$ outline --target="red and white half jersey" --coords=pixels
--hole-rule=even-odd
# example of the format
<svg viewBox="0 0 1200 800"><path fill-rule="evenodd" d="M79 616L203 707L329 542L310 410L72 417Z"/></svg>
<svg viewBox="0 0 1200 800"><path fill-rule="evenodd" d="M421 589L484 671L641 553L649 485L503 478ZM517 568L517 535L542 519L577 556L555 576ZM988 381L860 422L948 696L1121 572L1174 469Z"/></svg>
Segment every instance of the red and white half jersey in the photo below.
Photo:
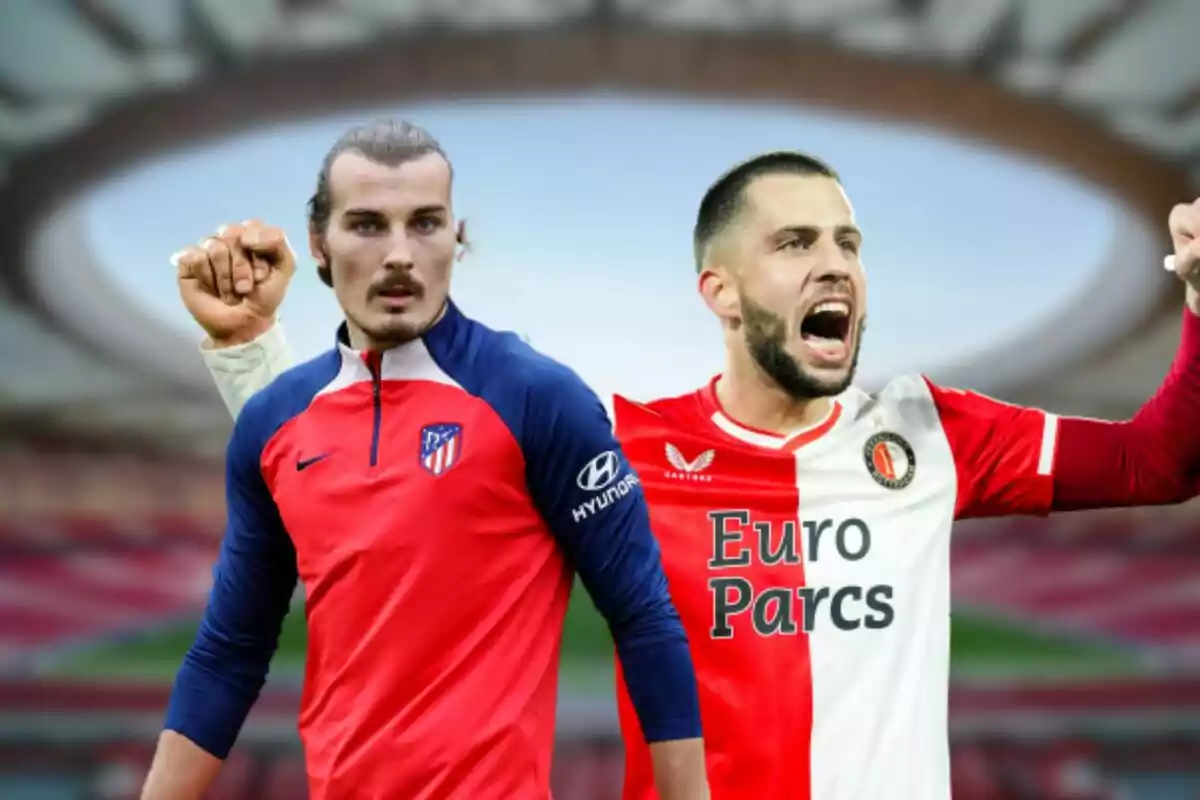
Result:
<svg viewBox="0 0 1200 800"><path fill-rule="evenodd" d="M939 388L920 376L898 378L876 395L853 389L838 398L826 421L787 437L746 428L722 412L712 385L690 395L642 404L615 399L617 435L643 481L673 598L688 632L698 679L713 800L933 800L951 797L947 713L950 649L950 532L956 517L1046 513L1050 508L1057 418L1041 411L1009 405L972 393ZM650 758L623 685L617 687L627 755L626 800L655 798Z"/></svg>

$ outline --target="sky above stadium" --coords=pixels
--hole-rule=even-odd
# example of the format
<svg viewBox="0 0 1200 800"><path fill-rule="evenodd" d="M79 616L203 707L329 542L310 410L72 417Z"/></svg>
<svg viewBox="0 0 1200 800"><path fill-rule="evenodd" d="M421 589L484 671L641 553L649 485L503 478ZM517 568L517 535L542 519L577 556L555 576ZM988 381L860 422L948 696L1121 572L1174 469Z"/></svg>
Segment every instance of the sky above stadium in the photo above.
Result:
<svg viewBox="0 0 1200 800"><path fill-rule="evenodd" d="M467 220L474 251L457 269L453 297L467 313L495 327L520 331L541 350L575 367L604 397L615 390L639 399L688 391L722 369L719 331L696 293L689 238L696 205L706 186L732 163L762 150L793 147L820 155L839 169L865 235L863 256L869 279L869 325L859 373L870 383L893 373L960 361L1028 328L1071 302L1110 249L1120 209L1112 199L1053 167L934 131L793 107L589 95L584 98L423 103L272 126L159 157L93 188L82 204L85 232L114 283L169 324L200 338L176 294L170 254L226 222L255 217L283 226L300 252L300 269L282 313L297 355L307 358L329 347L341 317L333 295L316 278L305 245L304 207L324 153L346 126L378 116L404 116L432 130L456 162L456 210Z"/></svg>

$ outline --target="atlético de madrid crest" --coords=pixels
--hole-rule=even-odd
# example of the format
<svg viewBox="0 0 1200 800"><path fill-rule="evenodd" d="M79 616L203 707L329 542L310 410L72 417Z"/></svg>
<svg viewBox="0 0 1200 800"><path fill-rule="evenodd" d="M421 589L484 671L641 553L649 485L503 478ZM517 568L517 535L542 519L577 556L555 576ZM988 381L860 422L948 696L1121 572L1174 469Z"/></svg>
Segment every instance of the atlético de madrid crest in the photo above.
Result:
<svg viewBox="0 0 1200 800"><path fill-rule="evenodd" d="M903 489L910 484L915 474L916 462L914 450L906 440L899 435L885 430L870 437L864 445L864 458L867 469L874 480L882 486L895 490Z"/></svg>
<svg viewBox="0 0 1200 800"><path fill-rule="evenodd" d="M433 475L440 476L457 463L462 449L462 426L454 423L440 423L426 426L420 431L420 446L419 459L422 466Z"/></svg>

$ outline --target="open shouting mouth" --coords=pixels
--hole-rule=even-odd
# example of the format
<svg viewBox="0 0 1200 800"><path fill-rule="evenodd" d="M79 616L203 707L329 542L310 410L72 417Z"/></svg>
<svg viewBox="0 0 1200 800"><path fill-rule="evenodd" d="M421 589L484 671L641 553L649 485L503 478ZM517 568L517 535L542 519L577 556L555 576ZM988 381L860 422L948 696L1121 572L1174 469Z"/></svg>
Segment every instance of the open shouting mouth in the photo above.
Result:
<svg viewBox="0 0 1200 800"><path fill-rule="evenodd" d="M828 366L838 366L847 362L850 356L852 332L852 302L848 299L822 299L811 307L803 317L800 326L800 335L802 341L817 363Z"/></svg>

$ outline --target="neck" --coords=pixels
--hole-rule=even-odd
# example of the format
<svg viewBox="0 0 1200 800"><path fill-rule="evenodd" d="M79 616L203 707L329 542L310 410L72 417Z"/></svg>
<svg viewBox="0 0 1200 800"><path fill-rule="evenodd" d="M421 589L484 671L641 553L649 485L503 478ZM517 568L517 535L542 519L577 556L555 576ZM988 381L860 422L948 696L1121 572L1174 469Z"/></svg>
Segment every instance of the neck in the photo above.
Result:
<svg viewBox="0 0 1200 800"><path fill-rule="evenodd" d="M370 351L381 352L398 346L406 342L395 340L385 340L377 339L364 331L348 319L346 327L350 347L356 351L365 352Z"/></svg>
<svg viewBox="0 0 1200 800"><path fill-rule="evenodd" d="M831 410L834 401L828 397L797 399L783 391L748 354L730 350L725 371L717 382L716 393L722 408L736 421L749 427L783 435L817 424L826 418Z"/></svg>

